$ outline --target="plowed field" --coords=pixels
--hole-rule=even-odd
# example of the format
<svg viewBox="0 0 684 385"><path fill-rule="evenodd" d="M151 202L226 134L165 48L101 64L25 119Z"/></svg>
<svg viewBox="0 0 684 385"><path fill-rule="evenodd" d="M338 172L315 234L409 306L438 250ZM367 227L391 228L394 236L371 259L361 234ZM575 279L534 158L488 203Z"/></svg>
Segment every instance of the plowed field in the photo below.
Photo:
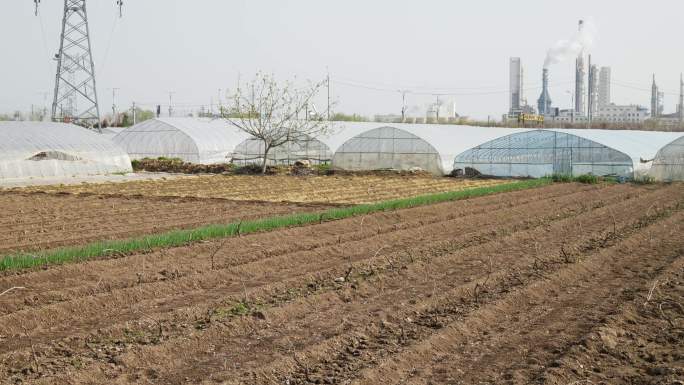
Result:
<svg viewBox="0 0 684 385"><path fill-rule="evenodd" d="M191 228L208 224L218 224L298 212L322 210L327 205L284 203L252 202L241 202L213 199L166 198L144 197L80 196L31 193L7 193L0 193L0 255L15 251L33 251L61 246L81 244L94 241L125 238L177 229Z"/></svg>
<svg viewBox="0 0 684 385"><path fill-rule="evenodd" d="M324 176L301 177L281 176L218 176L198 176L165 180L136 181L124 183L85 184L73 186L43 186L20 189L24 191L60 192L76 194L83 193L111 195L216 198L235 200L252 200L276 202L307 202L349 204L369 203L441 192L457 191L480 186L488 186L508 182L503 180L488 180L474 181L443 178L404 176Z"/></svg>
<svg viewBox="0 0 684 385"><path fill-rule="evenodd" d="M684 377L684 189L682 185L658 186L557 184L541 188L370 215L314 225L209 242L145 254L61 266L0 277L0 291L20 286L0 297L0 383L73 384L437 384L675 384Z"/></svg>

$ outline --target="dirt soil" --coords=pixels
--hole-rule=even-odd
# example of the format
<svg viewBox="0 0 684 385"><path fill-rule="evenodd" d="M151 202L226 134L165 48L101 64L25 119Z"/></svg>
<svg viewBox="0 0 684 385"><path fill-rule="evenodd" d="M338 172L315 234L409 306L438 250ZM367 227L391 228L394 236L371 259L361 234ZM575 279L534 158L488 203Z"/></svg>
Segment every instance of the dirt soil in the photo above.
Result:
<svg viewBox="0 0 684 385"><path fill-rule="evenodd" d="M255 176L251 175L203 175L165 180L138 181L127 183L84 184L73 186L48 186L32 187L18 190L34 192L38 191L77 194L84 193L104 195L162 196L208 198L217 198L235 200L252 200L276 202L307 202L343 204L352 204L369 203L441 192L465 190L473 187L494 185L509 182L505 180L459 180L452 178L441 178L406 175L362 175L358 176L346 175L316 176L296 177L284 175Z"/></svg>
<svg viewBox="0 0 684 385"><path fill-rule="evenodd" d="M61 246L81 244L100 240L119 239L177 229L191 228L208 224L232 223L237 221L290 213L321 210L331 205L231 201L216 199L209 199L105 196L6 192L0 194L0 255L21 251L33 251Z"/></svg>
<svg viewBox="0 0 684 385"><path fill-rule="evenodd" d="M61 266L0 277L0 292L19 286L0 297L0 384L571 384L680 384L684 378L684 237L684 189L682 185L657 186L556 184L548 187L383 213L118 258Z"/></svg>

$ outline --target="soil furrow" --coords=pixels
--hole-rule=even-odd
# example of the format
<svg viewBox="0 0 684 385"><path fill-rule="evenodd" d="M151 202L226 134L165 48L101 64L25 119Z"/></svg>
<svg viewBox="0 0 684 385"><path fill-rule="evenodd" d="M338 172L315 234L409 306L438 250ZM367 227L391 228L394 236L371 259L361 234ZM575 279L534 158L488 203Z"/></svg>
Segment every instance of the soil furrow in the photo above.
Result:
<svg viewBox="0 0 684 385"><path fill-rule="evenodd" d="M465 384L496 383L528 384L533 382L535 369L552 364L553 353L568 345L577 344L589 325L613 312L622 299L618 293L630 287L642 285L651 280L658 270L668 266L682 256L682 241L674 236L681 231L684 224L684 214L680 211L671 218L647 227L641 232L573 266L547 276L544 280L486 306L457 323L448 325L443 331L360 374L356 384L403 383L427 384L432 383L461 383Z"/></svg>
<svg viewBox="0 0 684 385"><path fill-rule="evenodd" d="M605 228L607 221L613 220L624 220L623 216L620 216L620 213L629 213L629 210L624 210L620 209L616 219L616 215L610 214L612 215L607 215L611 210L619 208L615 205L607 207L600 209L595 210L604 212L604 221L600 224ZM638 212L640 210L644 211L648 209L647 203L649 202L646 197L642 197L639 201L633 203L641 203L639 204L634 204L630 205ZM480 270L480 274L483 266L479 265L475 267ZM445 276L445 281L448 281L449 276ZM395 285L401 286L401 284L395 282ZM529 239L528 241L528 245L525 246L529 248ZM437 289L444 289L441 287L437 287ZM592 228L589 225L587 228L588 229ZM495 252L494 250L491 250L490 253ZM667 197L665 196L660 196L660 198ZM391 302L385 305L391 305ZM498 236L506 236L502 234ZM473 269L473 265L469 268ZM389 300L393 299L390 296ZM580 233L581 231L581 225L580 227ZM531 240L535 238L529 238ZM536 250L534 247L532 250ZM213 361L211 364L215 364ZM650 198L655 198L654 196ZM628 202L625 206L629 204ZM656 201L659 199L655 199Z"/></svg>

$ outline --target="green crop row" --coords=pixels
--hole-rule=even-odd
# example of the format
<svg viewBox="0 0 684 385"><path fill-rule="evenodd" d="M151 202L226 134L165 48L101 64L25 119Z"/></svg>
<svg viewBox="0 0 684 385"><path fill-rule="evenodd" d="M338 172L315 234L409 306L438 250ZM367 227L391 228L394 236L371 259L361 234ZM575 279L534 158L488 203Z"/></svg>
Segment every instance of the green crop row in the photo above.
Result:
<svg viewBox="0 0 684 385"><path fill-rule="evenodd" d="M203 226L195 229L169 231L164 233L123 240L105 241L96 242L83 246L67 247L30 254L23 253L5 256L0 259L0 271L24 269L39 266L83 261L94 258L126 255L138 252L147 252L155 249L182 246L206 240L231 237L248 234L342 219L377 212L422 206L437 203L464 199L537 187L553 183L550 178L519 181L499 185L480 187L458 191L441 193L341 208L336 208L316 213L302 213L234 223Z"/></svg>

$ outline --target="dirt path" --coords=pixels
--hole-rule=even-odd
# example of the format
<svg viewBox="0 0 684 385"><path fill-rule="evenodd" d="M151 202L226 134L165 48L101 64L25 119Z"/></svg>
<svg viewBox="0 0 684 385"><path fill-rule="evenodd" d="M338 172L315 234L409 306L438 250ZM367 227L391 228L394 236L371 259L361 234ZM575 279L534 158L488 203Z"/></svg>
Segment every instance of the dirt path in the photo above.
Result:
<svg viewBox="0 0 684 385"><path fill-rule="evenodd" d="M0 372L9 378L46 383L291 383L485 383L527 383L545 378L542 369L579 341L596 320L623 303L615 288L638 287L681 257L682 240L672 235L681 230L684 195L680 186L653 187L556 185L540 189L369 216L155 253L60 267L0 279L0 289L21 284L31 289L0 298ZM576 317L588 308L588 317Z"/></svg>
<svg viewBox="0 0 684 385"><path fill-rule="evenodd" d="M68 245L76 245L98 240L119 239L177 229L190 228L208 224L231 223L236 221L299 212L321 210L332 206L327 205L254 202L238 202L215 199L120 197L84 196L41 194L11 193L0 193L0 255L18 251L31 251Z"/></svg>

